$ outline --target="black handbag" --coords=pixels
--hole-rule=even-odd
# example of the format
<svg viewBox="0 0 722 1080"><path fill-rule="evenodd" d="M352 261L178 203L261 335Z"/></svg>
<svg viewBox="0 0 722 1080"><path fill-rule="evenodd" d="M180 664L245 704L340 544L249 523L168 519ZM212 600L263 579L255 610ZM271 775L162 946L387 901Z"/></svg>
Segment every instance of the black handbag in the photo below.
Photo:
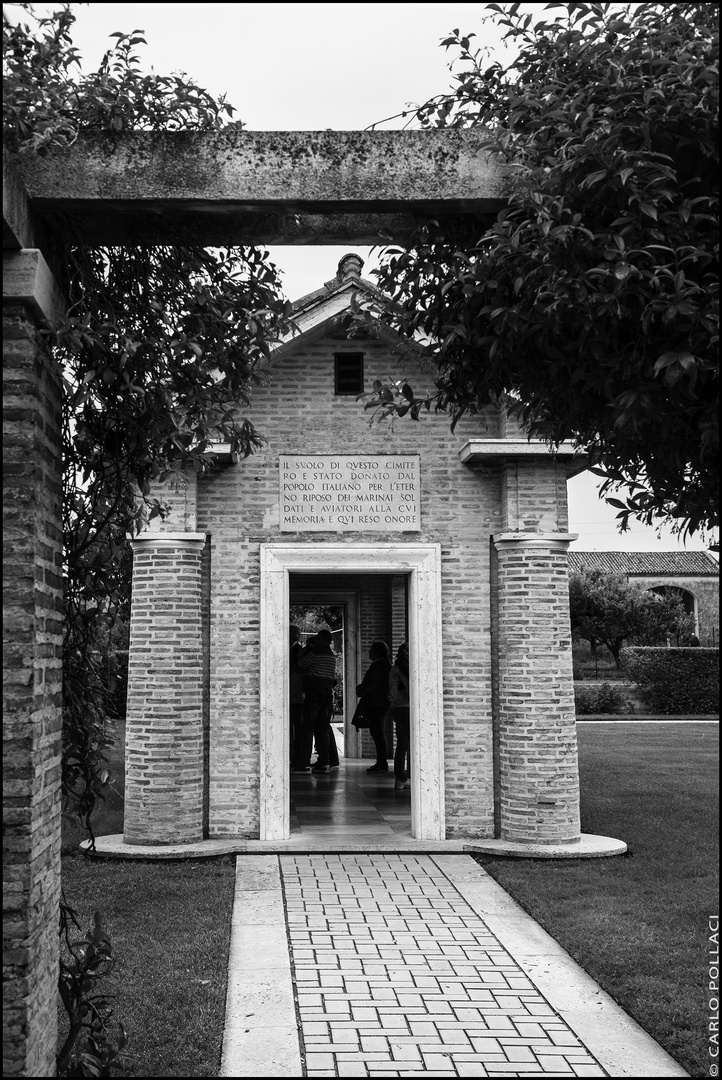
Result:
<svg viewBox="0 0 722 1080"><path fill-rule="evenodd" d="M352 718L351 723L356 729L364 729L369 728L371 722L364 714L364 702L362 698L358 703L356 709Z"/></svg>

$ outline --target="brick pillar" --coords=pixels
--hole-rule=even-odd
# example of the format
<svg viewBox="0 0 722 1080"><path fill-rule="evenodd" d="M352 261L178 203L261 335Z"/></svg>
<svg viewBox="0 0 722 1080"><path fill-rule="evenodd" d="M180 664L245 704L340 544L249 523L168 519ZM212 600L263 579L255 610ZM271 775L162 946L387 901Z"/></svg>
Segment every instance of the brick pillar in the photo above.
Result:
<svg viewBox="0 0 722 1080"><path fill-rule="evenodd" d="M567 547L573 537L568 534L555 535L512 533L494 537L498 561L498 636L497 645L499 680L498 724L499 810L501 839L524 843L552 843L580 838L579 790L568 590Z"/></svg>
<svg viewBox="0 0 722 1080"><path fill-rule="evenodd" d="M391 639L389 643L393 660L399 647L407 638L407 628L408 620L406 607L407 603L407 583L405 577L398 575L391 578Z"/></svg>
<svg viewBox="0 0 722 1080"><path fill-rule="evenodd" d="M136 844L191 843L203 839L203 735L202 560L206 534L190 533L147 533L133 540L134 559L126 732L126 768L124 841Z"/></svg>
<svg viewBox="0 0 722 1080"><path fill-rule="evenodd" d="M35 248L4 253L3 369L4 679L3 705L4 939L4 1015L3 1076L54 1076L57 1035L58 926L60 883L60 780L62 679L61 402L60 374L40 330L60 319L63 303L43 257Z"/></svg>

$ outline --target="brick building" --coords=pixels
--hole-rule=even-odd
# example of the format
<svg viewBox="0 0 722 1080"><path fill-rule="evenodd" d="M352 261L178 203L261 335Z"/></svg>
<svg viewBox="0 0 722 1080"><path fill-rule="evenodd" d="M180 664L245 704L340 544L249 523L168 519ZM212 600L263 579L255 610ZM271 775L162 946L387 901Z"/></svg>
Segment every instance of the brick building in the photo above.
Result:
<svg viewBox="0 0 722 1080"><path fill-rule="evenodd" d="M147 844L231 837L273 840L288 837L288 606L306 601L340 606L344 611L347 754L359 756L365 750L349 721L371 640L382 637L394 650L409 639L412 686L412 830L417 839L493 838L522 843L576 843L579 839L579 801L567 585L567 477L584 466L567 447L552 455L544 445L530 443L501 406L463 422L451 434L446 417L371 423L356 397L379 377L429 382L422 359L383 330L349 338L341 323L355 289L372 295L374 288L360 277L361 258L346 255L335 278L296 304L299 332L278 348L270 365L272 380L254 392L249 418L268 441L261 451L241 462L218 446L209 473L163 492L171 511L161 524L135 541L126 761L125 842Z"/></svg>
<svg viewBox="0 0 722 1080"><path fill-rule="evenodd" d="M714 647L719 646L719 563L708 551L662 551L640 552L572 550L569 554L570 571L600 570L604 573L622 576L653 591L673 591L680 596L688 614L693 614L695 621L695 632L703 646Z"/></svg>

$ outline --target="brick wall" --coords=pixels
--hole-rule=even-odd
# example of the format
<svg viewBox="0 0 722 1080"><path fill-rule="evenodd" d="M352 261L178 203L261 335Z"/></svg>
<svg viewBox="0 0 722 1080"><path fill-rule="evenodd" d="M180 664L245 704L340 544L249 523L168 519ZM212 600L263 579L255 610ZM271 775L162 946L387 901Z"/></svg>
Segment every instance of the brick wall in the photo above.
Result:
<svg viewBox="0 0 722 1080"><path fill-rule="evenodd" d="M154 483L153 488L153 495L164 508L165 517L157 516L149 523L148 528L151 532L171 531L186 532L194 532L196 528L196 512L197 478L194 473L177 473L162 483Z"/></svg>
<svg viewBox="0 0 722 1080"><path fill-rule="evenodd" d="M388 643L392 652L392 659L394 659L400 645L407 639L408 633L407 588L406 579L400 576L395 576L392 580L391 607L391 637Z"/></svg>
<svg viewBox="0 0 722 1080"><path fill-rule="evenodd" d="M719 578L714 579L698 579L689 587L697 599L698 611L699 633L701 644L706 647L718 647L720 643L720 615L719 592Z"/></svg>
<svg viewBox="0 0 722 1080"><path fill-rule="evenodd" d="M197 841L203 837L203 678L202 571L203 539L182 538L180 534L152 537L148 533L143 539L134 541L133 594L130 643L126 735L126 769L124 838L127 843L147 844Z"/></svg>
<svg viewBox="0 0 722 1080"><path fill-rule="evenodd" d="M262 543L320 542L342 538L333 533L280 533L278 527L279 484L278 457L281 453L421 454L421 533L343 533L344 542L426 542L442 544L442 571L447 835L486 836L493 835L493 799L489 564L489 535L501 528L498 477L460 465L457 451L472 436L499 434L495 419L462 422L453 435L445 417L426 417L418 424L406 420L374 426L353 397L333 397L333 354L341 350L364 351L367 389L374 378L409 374L384 343L377 340L348 340L329 336L298 346L273 362L273 384L256 392L247 415L269 441L264 450L236 466L199 480L196 526L211 533L210 814L211 836L257 836L259 824L258 731L259 685L259 548ZM416 384L427 378L416 373Z"/></svg>
<svg viewBox="0 0 722 1080"><path fill-rule="evenodd" d="M552 460L521 458L504 466L501 479L501 493L503 509L503 531L538 532L565 532L568 527L567 482L565 466Z"/></svg>
<svg viewBox="0 0 722 1080"><path fill-rule="evenodd" d="M60 385L58 372L25 305L5 305L3 323L4 351L3 445L4 605L3 794L4 818L4 1005L3 1076L54 1076L57 1033L58 920L60 881L60 773L62 602Z"/></svg>

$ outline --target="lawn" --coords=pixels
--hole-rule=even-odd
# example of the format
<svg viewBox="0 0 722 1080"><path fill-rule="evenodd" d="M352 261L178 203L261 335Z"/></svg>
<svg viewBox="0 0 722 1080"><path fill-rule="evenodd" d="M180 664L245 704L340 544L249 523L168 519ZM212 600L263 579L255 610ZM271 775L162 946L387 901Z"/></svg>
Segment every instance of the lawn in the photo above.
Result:
<svg viewBox="0 0 722 1080"><path fill-rule="evenodd" d="M579 725L583 831L623 838L629 846L628 856L595 860L526 860L477 857L480 862L692 1076L708 1075L706 969L708 916L718 912L718 725L690 723L652 725L620 722ZM91 859L75 855L63 859L63 882L68 898L88 920L96 908L101 909L119 960L115 984L117 1013L128 1030L128 1051L133 1055L126 1076L217 1076L220 1057L233 886L234 858L159 862ZM122 831L122 773L116 794L109 795L96 823L98 834ZM64 851L75 850L79 834L69 830L64 836ZM121 745L113 750L113 759L121 759Z"/></svg>
<svg viewBox="0 0 722 1080"><path fill-rule="evenodd" d="M135 1077L218 1077L223 1030L235 867L234 855L208 859L163 861L90 859L80 855L63 859L62 875L66 898L79 915L83 929L89 924L94 910L99 909L116 956L116 969L104 990L114 995L114 1015L126 1026L128 1062L123 1075Z"/></svg>
<svg viewBox="0 0 722 1080"><path fill-rule="evenodd" d="M708 916L718 912L718 724L638 724L618 722L578 725L583 831L622 838L630 849L623 857L593 860L516 860L477 856L478 861L692 1076L709 1075L707 975Z"/></svg>
<svg viewBox="0 0 722 1080"><path fill-rule="evenodd" d="M129 1060L122 1075L134 1077L202 1077L219 1075L236 858L230 855L209 859L152 861L142 860L90 859L78 853L78 844L86 837L82 829L71 821L63 820L62 881L66 899L77 912L84 931L89 926L95 909L100 911L118 962L108 991L114 995L114 1014L126 1027ZM107 755L113 781L95 816L94 827L99 836L123 831L123 729L119 727L116 744ZM64 1010L60 1010L61 1038L66 1030Z"/></svg>

